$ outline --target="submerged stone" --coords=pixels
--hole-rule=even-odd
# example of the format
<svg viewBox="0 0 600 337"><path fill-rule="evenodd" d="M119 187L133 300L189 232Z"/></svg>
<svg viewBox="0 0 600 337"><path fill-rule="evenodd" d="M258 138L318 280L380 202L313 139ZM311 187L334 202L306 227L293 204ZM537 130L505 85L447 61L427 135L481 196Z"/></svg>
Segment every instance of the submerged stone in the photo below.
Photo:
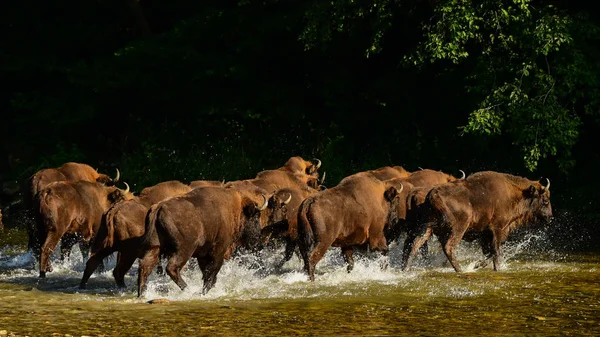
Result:
<svg viewBox="0 0 600 337"><path fill-rule="evenodd" d="M152 304L158 304L171 302L167 299L163 298L158 298L160 299L154 299L147 302L147 303Z"/></svg>

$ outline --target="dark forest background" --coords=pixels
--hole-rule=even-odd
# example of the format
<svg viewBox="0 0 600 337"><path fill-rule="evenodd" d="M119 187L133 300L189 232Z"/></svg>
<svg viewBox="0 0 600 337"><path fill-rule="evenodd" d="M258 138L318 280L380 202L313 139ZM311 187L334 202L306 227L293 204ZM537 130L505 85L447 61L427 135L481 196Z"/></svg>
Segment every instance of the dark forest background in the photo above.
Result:
<svg viewBox="0 0 600 337"><path fill-rule="evenodd" d="M600 120L600 20L590 1L467 0L370 0L256 1L124 0L52 1L6 0L0 11L0 175L5 221L10 226L10 204L19 199L19 186L37 170L71 161L85 162L112 176L117 166L134 191L165 180L228 179L252 178L260 170L279 167L292 155L321 159L329 187L353 172L389 165L403 165L409 170L432 168L460 176L459 168L469 173L490 169L534 178L550 177L554 210L559 220L554 229L577 247L597 241L599 213L598 196L600 163L597 148Z"/></svg>

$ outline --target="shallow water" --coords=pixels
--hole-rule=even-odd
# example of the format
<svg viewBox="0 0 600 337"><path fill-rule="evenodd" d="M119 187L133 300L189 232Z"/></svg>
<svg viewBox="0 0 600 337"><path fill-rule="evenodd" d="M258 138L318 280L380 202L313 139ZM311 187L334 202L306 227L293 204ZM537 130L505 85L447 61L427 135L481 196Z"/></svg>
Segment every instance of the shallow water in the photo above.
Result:
<svg viewBox="0 0 600 337"><path fill-rule="evenodd" d="M390 268L382 272L379 267L381 257L358 258L354 270L348 274L338 249L332 248L317 267L316 282L308 282L298 258L294 256L279 273L268 269L282 256L282 250L262 253L258 256L244 255L227 262L219 274L216 286L205 296L201 295L201 275L192 260L183 275L189 287L183 292L166 276L152 274L147 294L141 298L136 297L137 262L126 277L127 289L122 292L115 288L111 273L115 259L106 261L106 272L93 275L86 290L77 289L85 265L76 247L70 259L61 264L53 255L54 271L42 280L38 279L32 256L24 250L22 232L10 231L0 238L0 308L0 334L40 336L86 335L95 336L268 335L350 335L362 336L418 334L437 335L591 335L600 333L600 254L563 253L543 248L544 236L530 235L506 244L503 269L495 273L489 268L474 271L473 266L482 255L475 244L462 243L457 255L466 272L457 275L447 264L437 242L430 243L430 264L421 263L408 272L398 271L399 246L390 247ZM149 299L166 298L166 303L148 304Z"/></svg>

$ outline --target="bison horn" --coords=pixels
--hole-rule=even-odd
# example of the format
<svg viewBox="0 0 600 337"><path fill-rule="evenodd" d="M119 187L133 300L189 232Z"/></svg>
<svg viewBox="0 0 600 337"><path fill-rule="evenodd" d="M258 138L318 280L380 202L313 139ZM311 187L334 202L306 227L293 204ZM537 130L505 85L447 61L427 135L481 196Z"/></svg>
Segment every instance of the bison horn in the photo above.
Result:
<svg viewBox="0 0 600 337"><path fill-rule="evenodd" d="M460 178L461 180L466 178L466 175L464 171L459 169L459 171L462 173L462 177Z"/></svg>
<svg viewBox="0 0 600 337"><path fill-rule="evenodd" d="M222 179L221 184L224 185L225 183L225 179Z"/></svg>
<svg viewBox="0 0 600 337"><path fill-rule="evenodd" d="M546 182L546 184L547 185L543 186L543 191L549 190L550 186L550 180L547 178L545 178Z"/></svg>
<svg viewBox="0 0 600 337"><path fill-rule="evenodd" d="M312 158L317 162L316 167L316 169L319 169L321 167L321 163L322 164L320 160L316 158Z"/></svg>
<svg viewBox="0 0 600 337"><path fill-rule="evenodd" d="M125 194L129 193L130 189L129 185L125 182L122 183L126 186L126 189L124 190L120 190Z"/></svg>
<svg viewBox="0 0 600 337"><path fill-rule="evenodd" d="M264 202L259 208L258 206L258 210L260 211L262 211L267 208L268 202L268 198L267 200L266 196L261 194L262 198L263 196Z"/></svg>
<svg viewBox="0 0 600 337"><path fill-rule="evenodd" d="M421 167L417 167L421 170L423 170L423 168Z"/></svg>
<svg viewBox="0 0 600 337"><path fill-rule="evenodd" d="M324 172L320 182L321 185L323 183L326 176L326 172Z"/></svg>
<svg viewBox="0 0 600 337"><path fill-rule="evenodd" d="M292 198L292 194L290 193L288 198L282 202L282 205L286 205L290 202Z"/></svg>
<svg viewBox="0 0 600 337"><path fill-rule="evenodd" d="M113 180L113 183L115 183L119 181L120 177L120 172L118 168L116 168L116 176Z"/></svg>
<svg viewBox="0 0 600 337"><path fill-rule="evenodd" d="M404 187L402 183L400 183L400 188L397 193L400 194L403 190Z"/></svg>

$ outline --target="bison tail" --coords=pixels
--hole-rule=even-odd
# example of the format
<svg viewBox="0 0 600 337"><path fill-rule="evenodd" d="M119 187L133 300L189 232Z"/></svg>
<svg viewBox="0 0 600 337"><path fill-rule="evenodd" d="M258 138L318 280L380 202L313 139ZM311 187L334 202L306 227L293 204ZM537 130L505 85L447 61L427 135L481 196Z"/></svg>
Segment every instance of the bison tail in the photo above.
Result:
<svg viewBox="0 0 600 337"><path fill-rule="evenodd" d="M146 215L145 224L145 231L141 239L142 247L150 247L153 243L153 239L156 238L156 222L159 210L158 204L153 204L149 210Z"/></svg>
<svg viewBox="0 0 600 337"><path fill-rule="evenodd" d="M102 218L102 222L100 228L105 227L106 229L106 236L103 241L102 248L112 247L114 243L114 236L115 220L116 222L115 216L117 212L116 209L119 207L112 207L104 214Z"/></svg>
<svg viewBox="0 0 600 337"><path fill-rule="evenodd" d="M37 237L31 237L29 248L39 249L43 243L40 238L40 234L46 235L49 229L57 229L58 211L56 202L52 202L53 197L50 190L45 189L39 192L37 200L34 204L34 208L36 224L34 229L32 235Z"/></svg>
<svg viewBox="0 0 600 337"><path fill-rule="evenodd" d="M178 239L179 235L179 232L174 222L170 212L164 208L160 208L155 215L155 224L154 229L160 246L161 254L167 258L174 253L179 249L178 245L179 241Z"/></svg>
<svg viewBox="0 0 600 337"><path fill-rule="evenodd" d="M305 260L307 259L308 253L312 250L315 243L314 233L313 233L310 221L308 217L308 213L312 204L313 204L314 200L313 198L307 198L300 206L298 213L298 244L301 252Z"/></svg>

